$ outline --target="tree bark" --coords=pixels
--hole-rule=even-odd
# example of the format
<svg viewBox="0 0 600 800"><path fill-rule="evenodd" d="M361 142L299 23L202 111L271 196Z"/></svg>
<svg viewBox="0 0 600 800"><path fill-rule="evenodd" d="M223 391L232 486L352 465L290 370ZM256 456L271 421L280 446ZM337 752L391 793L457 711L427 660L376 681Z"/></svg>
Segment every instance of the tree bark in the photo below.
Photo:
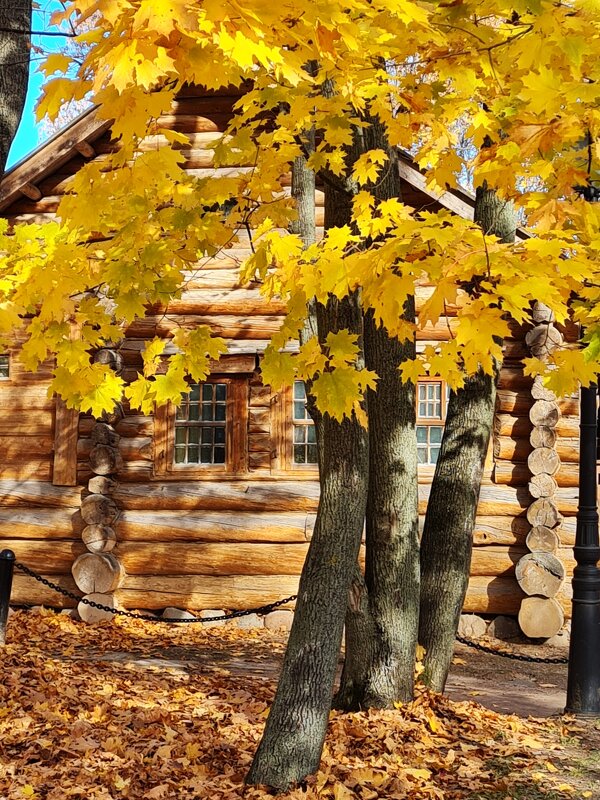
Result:
<svg viewBox="0 0 600 800"><path fill-rule="evenodd" d="M346 621L346 654L340 686L334 702L337 707L349 710L371 707L392 707L394 702L412 700L418 624L419 574L417 456L415 434L415 385L402 383L398 369L401 364L415 355L415 340L400 341L378 325L369 311L364 320L366 366L378 374L377 390L368 392L369 436L369 484L366 523L366 561L364 579L359 569L355 569ZM389 153L391 168L371 191L380 200L401 196L401 185L395 163L395 153L388 145L384 130L377 120L370 120L370 126L360 132L360 149L364 152L374 147L385 149ZM414 297L406 304L404 319L414 321Z"/></svg>
<svg viewBox="0 0 600 800"><path fill-rule="evenodd" d="M0 7L0 28L23 31L20 33L0 33L0 180L3 176L9 151L20 121L26 98L30 55L30 39L32 0L17 0L13 3L3 3Z"/></svg>
<svg viewBox="0 0 600 800"><path fill-rule="evenodd" d="M484 465L493 423L497 376L484 375L481 371L466 381L465 386L456 392L451 392L442 444L432 484L421 543L421 602L419 626L419 642L425 649L423 678L434 691L443 691L451 662L459 619L466 594L470 570L473 530ZM516 230L516 216L512 204L502 200L485 183L477 188L474 217L486 234L495 234L506 244L514 241Z"/></svg>
<svg viewBox="0 0 600 800"><path fill-rule="evenodd" d="M317 428L320 462L321 493L314 531L300 581L297 604L277 691L262 738L247 779L250 784L263 784L284 791L318 769L329 713L352 572L358 556L365 510L368 475L368 439L366 430L353 418L339 423L326 414ZM356 298L347 298L342 301L332 299L327 306L318 308L319 336L324 339L328 331L346 328L354 332L360 332L361 320Z"/></svg>
<svg viewBox="0 0 600 800"><path fill-rule="evenodd" d="M355 418L338 422L315 408L308 386L309 410L316 424L321 491L313 534L301 576L295 613L276 694L261 741L246 780L249 784L265 784L277 790L285 790L318 769L327 726L352 571L356 564L363 526L368 480L368 434ZM302 338L310 338L315 328L322 343L329 332L344 329L362 335L362 318L357 297L353 295L340 300L332 297L326 306L311 304ZM338 225L340 217L347 218L350 199L345 193L327 192L325 204L325 227ZM309 191L310 181L306 168L297 159L294 169L300 212L304 207L310 215ZM299 221L298 231L307 244L311 236L311 223L305 219Z"/></svg>

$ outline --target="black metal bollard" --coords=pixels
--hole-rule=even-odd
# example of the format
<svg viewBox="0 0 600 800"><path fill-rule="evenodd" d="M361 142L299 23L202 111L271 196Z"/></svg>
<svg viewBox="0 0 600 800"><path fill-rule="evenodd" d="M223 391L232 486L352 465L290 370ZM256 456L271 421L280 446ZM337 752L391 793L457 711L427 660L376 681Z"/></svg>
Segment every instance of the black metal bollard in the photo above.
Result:
<svg viewBox="0 0 600 800"><path fill-rule="evenodd" d="M6 630L11 592L15 560L15 555L13 551L9 549L5 549L0 552L0 645L4 645L6 637Z"/></svg>
<svg viewBox="0 0 600 800"><path fill-rule="evenodd" d="M597 424L596 397L598 387L581 388L580 482L575 545L574 552L576 563L573 576L573 595L566 712L588 716L600 716L600 570L597 565L600 556L596 450Z"/></svg>

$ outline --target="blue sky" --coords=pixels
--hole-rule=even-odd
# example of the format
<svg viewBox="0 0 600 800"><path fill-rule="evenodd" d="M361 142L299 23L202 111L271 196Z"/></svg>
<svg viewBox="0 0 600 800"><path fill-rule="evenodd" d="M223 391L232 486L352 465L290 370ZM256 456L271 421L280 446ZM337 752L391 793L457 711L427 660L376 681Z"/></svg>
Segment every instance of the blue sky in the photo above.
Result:
<svg viewBox="0 0 600 800"><path fill-rule="evenodd" d="M40 128L35 118L35 107L39 98L44 78L36 69L43 60L43 54L59 50L64 46L66 40L61 37L47 37L36 35L32 37L33 47L41 49L43 53L32 51L28 92L25 108L18 131L10 151L7 166L9 168L36 148L40 142ZM33 12L32 31L43 31L52 30L50 23L50 17L53 12L62 8L62 4L57 0L43 0L38 3L39 8Z"/></svg>

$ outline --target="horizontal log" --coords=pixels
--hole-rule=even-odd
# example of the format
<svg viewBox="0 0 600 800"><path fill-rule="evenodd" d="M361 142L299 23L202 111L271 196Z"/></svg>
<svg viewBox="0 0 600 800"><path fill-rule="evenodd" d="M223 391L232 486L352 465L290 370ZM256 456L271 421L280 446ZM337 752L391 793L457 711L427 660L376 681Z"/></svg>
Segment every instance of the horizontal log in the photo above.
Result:
<svg viewBox="0 0 600 800"><path fill-rule="evenodd" d="M131 414L125 417L114 426L117 433L124 438L131 438L141 436L153 436L154 432L154 417L150 416L136 415ZM81 417L79 424L79 435L83 438L89 438L96 421L90 418Z"/></svg>
<svg viewBox="0 0 600 800"><path fill-rule="evenodd" d="M188 315L204 315L229 314L239 316L261 315L280 316L287 312L287 303L277 299L268 299L257 288L242 288L228 290L208 289L188 290L183 293L181 297L170 300L167 305L150 306L149 313L162 313Z"/></svg>
<svg viewBox="0 0 600 800"><path fill-rule="evenodd" d="M3 478L12 481L51 481L52 475L52 465L50 457L34 459L23 457L23 459L3 462L1 472Z"/></svg>
<svg viewBox="0 0 600 800"><path fill-rule="evenodd" d="M81 540L51 540L45 541L41 540L5 538L2 542L3 547L14 551L17 561L21 561L24 565L44 576L61 575L67 574L76 558L86 550L85 546Z"/></svg>
<svg viewBox="0 0 600 800"><path fill-rule="evenodd" d="M534 379L529 376L525 375L522 368L503 366L500 371L498 383L498 388L502 390L523 390L529 392Z"/></svg>
<svg viewBox="0 0 600 800"><path fill-rule="evenodd" d="M216 481L212 480L154 482L149 485L138 485L134 483L119 486L113 497L122 510L186 510L295 511L316 512L319 495L319 484L314 480L279 481L267 480L243 481ZM516 516L524 514L532 500L526 488L491 485L484 485L481 489L478 514L486 516ZM430 484L419 484L419 501L420 513L424 513L430 490Z"/></svg>
<svg viewBox="0 0 600 800"><path fill-rule="evenodd" d="M494 466L493 477L495 483L502 485L510 485L515 487L522 486L527 486L531 477L531 474L526 464L498 461ZM579 465L575 463L566 463L560 465L558 472L553 476L559 487L577 487L579 484Z"/></svg>
<svg viewBox="0 0 600 800"><path fill-rule="evenodd" d="M28 411L31 416L39 410L46 411L53 409L54 401L47 396L48 384L45 382L39 384L19 385L14 385L11 381L11 384L4 384L0 393L0 408L4 413L21 412Z"/></svg>
<svg viewBox="0 0 600 800"><path fill-rule="evenodd" d="M533 527L540 525L547 527L554 528L560 521L560 515L554 498L538 498L528 507L526 517Z"/></svg>
<svg viewBox="0 0 600 800"><path fill-rule="evenodd" d="M496 435L503 436L508 436L516 439L521 438L526 438L531 435L533 427L527 416L518 416L507 414L496 414L494 421L494 431ZM553 430L557 438L567 438L574 439L579 436L579 421L578 417L562 416L557 423Z"/></svg>
<svg viewBox="0 0 600 800"><path fill-rule="evenodd" d="M497 395L496 411L502 413L508 413L516 415L528 415L534 401L530 393L505 389L499 389ZM563 416L567 416L578 417L579 411L579 402L577 398L559 398L556 403Z"/></svg>
<svg viewBox="0 0 600 800"><path fill-rule="evenodd" d="M251 475L254 475L258 473L268 475L270 474L271 462L271 452L262 451L260 452L250 452L248 455L248 469Z"/></svg>
<svg viewBox="0 0 600 800"><path fill-rule="evenodd" d="M550 553L556 552L561 542L559 535L556 529L551 529L544 526L536 526L531 529L526 538L526 545L530 551L540 551Z"/></svg>
<svg viewBox="0 0 600 800"><path fill-rule="evenodd" d="M89 525L97 524L106 525L111 525L117 518L119 510L113 499L100 494L91 494L82 499L81 510L81 515L84 521Z"/></svg>
<svg viewBox="0 0 600 800"><path fill-rule="evenodd" d="M151 437L147 436L122 438L118 445L118 453L124 461L149 461L153 460L153 441ZM91 439L79 439L77 445L77 455L79 460L83 460L90 457L90 453L95 446Z"/></svg>
<svg viewBox="0 0 600 800"><path fill-rule="evenodd" d="M272 335L278 331L283 319L277 316L255 315L247 319L242 319L234 315L149 315L133 322L126 330L126 337L150 339L156 336L172 337L179 327L195 327L199 325L207 325L211 330L213 335L233 339L270 339Z"/></svg>
<svg viewBox="0 0 600 800"><path fill-rule="evenodd" d="M305 513L280 513L266 512L258 514L234 512L229 514L209 511L172 511L125 511L120 516L117 525L117 535L120 542L136 541L151 542L238 542L305 543L307 539L306 533L309 516Z"/></svg>
<svg viewBox="0 0 600 800"><path fill-rule="evenodd" d="M81 487L56 487L49 483L39 480L24 481L7 479L4 475L0 481L0 506L20 507L21 506L38 508L42 509L46 507L59 508L78 508L81 501Z"/></svg>
<svg viewBox="0 0 600 800"><path fill-rule="evenodd" d="M250 453L267 452L271 453L272 445L270 433L260 433L254 432L248 436L248 448Z"/></svg>
<svg viewBox="0 0 600 800"><path fill-rule="evenodd" d="M259 433L271 435L271 411L270 407L264 406L257 406L255 407L250 407L248 411L248 430L250 435Z"/></svg>
<svg viewBox="0 0 600 800"><path fill-rule="evenodd" d="M121 560L111 553L94 553L86 552L78 557L73 564L71 570L77 586L85 594L97 592L103 593L111 592L119 587L124 576Z"/></svg>
<svg viewBox="0 0 600 800"><path fill-rule="evenodd" d="M555 448L557 437L556 429L545 426L537 426L533 427L529 437L529 441L532 448Z"/></svg>
<svg viewBox="0 0 600 800"><path fill-rule="evenodd" d="M524 634L531 638L548 638L554 636L562 627L564 623L564 613L558 600L554 598L536 597L527 597L522 602L518 617L519 624Z"/></svg>
<svg viewBox="0 0 600 800"><path fill-rule="evenodd" d="M279 600L296 593L299 579L295 576L230 576L218 578L209 576L164 576L156 579L143 576L126 576L121 587L114 595L123 608L136 608L152 610L173 606L195 609L218 608L243 610ZM469 613L516 614L525 595L521 591L513 578L472 577L469 583L463 610Z"/></svg>
<svg viewBox="0 0 600 800"><path fill-rule="evenodd" d="M48 438L53 435L54 414L50 411L37 410L33 415L31 410L21 410L8 412L0 417L0 438L13 434L18 431L20 437L27 437L27 442L32 437ZM4 386L2 386L1 393L4 393Z"/></svg>
<svg viewBox="0 0 600 800"><path fill-rule="evenodd" d="M52 540L65 539L75 539L80 536L83 529L84 523L78 510L63 508L37 508L33 509L13 508L0 508L0 528L4 537L14 539Z"/></svg>
<svg viewBox="0 0 600 800"><path fill-rule="evenodd" d="M11 596L11 605L41 605L53 608L74 608L77 602L47 587L30 577L16 572L14 575ZM52 581L66 590L81 595L69 571L69 574L57 575L52 575Z"/></svg>
<svg viewBox="0 0 600 800"><path fill-rule="evenodd" d="M529 438L513 438L509 436L500 436L494 438L494 455L496 459L518 462L526 462L533 450ZM573 463L579 461L579 443L578 439L556 438L555 450L562 463Z"/></svg>
<svg viewBox="0 0 600 800"><path fill-rule="evenodd" d="M529 491L533 498L547 497L548 498L552 497L555 493L558 487L558 485L554 477L546 473L539 473L541 474L533 475L528 484Z"/></svg>
<svg viewBox="0 0 600 800"><path fill-rule="evenodd" d="M536 400L531 407L529 413L529 417L533 425L537 426L544 425L552 428L556 425L561 413L559 409L558 404L552 401L542 400Z"/></svg>
<svg viewBox="0 0 600 800"><path fill-rule="evenodd" d="M531 451L527 459L527 466L534 477L541 474L554 475L559 470L561 462L559 455L555 449L544 447L540 447Z"/></svg>

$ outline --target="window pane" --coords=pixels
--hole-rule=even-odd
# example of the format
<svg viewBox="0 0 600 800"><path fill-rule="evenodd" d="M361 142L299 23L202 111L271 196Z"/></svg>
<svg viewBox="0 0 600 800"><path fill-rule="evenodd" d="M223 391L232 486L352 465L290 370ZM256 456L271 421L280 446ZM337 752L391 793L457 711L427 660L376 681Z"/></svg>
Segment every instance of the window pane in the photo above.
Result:
<svg viewBox="0 0 600 800"><path fill-rule="evenodd" d="M307 446L307 462L313 464L318 463L317 452L317 448L316 444L312 444Z"/></svg>
<svg viewBox="0 0 600 800"><path fill-rule="evenodd" d="M186 404L182 402L182 405L177 408L176 413L176 420L182 420L186 419Z"/></svg>
<svg viewBox="0 0 600 800"><path fill-rule="evenodd" d="M215 398L217 402L226 402L226 384L216 384L215 391Z"/></svg>
<svg viewBox="0 0 600 800"><path fill-rule="evenodd" d="M306 463L305 449L304 445L294 445L294 463L298 464L302 464Z"/></svg>
<svg viewBox="0 0 600 800"><path fill-rule="evenodd" d="M226 404L217 404L215 407L215 412L214 419L217 421L225 421L226 417Z"/></svg>
<svg viewBox="0 0 600 800"><path fill-rule="evenodd" d="M198 453L199 449L197 445L190 445L188 449L187 457L188 463L198 463Z"/></svg>
<svg viewBox="0 0 600 800"><path fill-rule="evenodd" d="M9 378L9 356L6 354L0 354L0 378Z"/></svg>
<svg viewBox="0 0 600 800"><path fill-rule="evenodd" d="M426 464L428 463L427 458L427 448L422 447L418 447L417 451L418 459L418 463L421 464Z"/></svg>
<svg viewBox="0 0 600 800"><path fill-rule="evenodd" d="M193 401L198 401L200 397L200 384L194 384L190 386L189 398Z"/></svg>
<svg viewBox="0 0 600 800"><path fill-rule="evenodd" d="M202 386L202 401L212 401L213 393L213 385L209 383L204 383Z"/></svg>
<svg viewBox="0 0 600 800"><path fill-rule="evenodd" d="M215 446L214 451L214 464L225 464L225 448L221 446Z"/></svg>
<svg viewBox="0 0 600 800"><path fill-rule="evenodd" d="M195 421L199 420L199 416L200 408L198 404L190 404L189 408L188 413L187 419L191 421Z"/></svg>
<svg viewBox="0 0 600 800"><path fill-rule="evenodd" d="M427 443L427 428L424 426L417 426L416 430L417 442L420 443Z"/></svg>
<svg viewBox="0 0 600 800"><path fill-rule="evenodd" d="M212 421L214 417L213 416L213 408L212 404L206 403L202 403L202 420L207 421Z"/></svg>
<svg viewBox="0 0 600 800"><path fill-rule="evenodd" d="M294 443L304 443L305 439L304 428L303 426L294 426L293 437Z"/></svg>
<svg viewBox="0 0 600 800"><path fill-rule="evenodd" d="M307 426L307 441L310 443L316 443L316 429L314 425L309 425L311 426Z"/></svg>
<svg viewBox="0 0 600 800"><path fill-rule="evenodd" d="M225 444L225 428L220 426L214 428L214 442L217 444Z"/></svg>
<svg viewBox="0 0 600 800"><path fill-rule="evenodd" d="M427 395L427 388L426 384L418 384L418 397L419 401L425 400Z"/></svg>
<svg viewBox="0 0 600 800"><path fill-rule="evenodd" d="M442 436L443 428L440 426L430 426L430 442L439 444L442 440Z"/></svg>
<svg viewBox="0 0 600 800"><path fill-rule="evenodd" d="M186 429L182 427L176 427L175 432L175 444L186 444Z"/></svg>
<svg viewBox="0 0 600 800"><path fill-rule="evenodd" d="M431 447L430 450L430 463L432 464L436 464L438 459L440 448L438 447Z"/></svg>
<svg viewBox="0 0 600 800"><path fill-rule="evenodd" d="M212 447L209 445L202 445L200 449L200 455L201 453L200 461L204 464L208 464L213 463L212 458Z"/></svg>
<svg viewBox="0 0 600 800"><path fill-rule="evenodd" d="M296 400L294 403L294 419L299 419L301 420L305 418L305 405L304 401L300 400L300 401Z"/></svg>
<svg viewBox="0 0 600 800"><path fill-rule="evenodd" d="M306 400L306 392L305 385L303 381L295 381L293 389L293 396L295 400L297 399Z"/></svg>
<svg viewBox="0 0 600 800"><path fill-rule="evenodd" d="M423 402L419 402L418 407L418 416L424 418L428 417L427 416L427 403Z"/></svg>
<svg viewBox="0 0 600 800"><path fill-rule="evenodd" d="M179 464L180 463L185 463L185 446L175 446L175 463Z"/></svg>

